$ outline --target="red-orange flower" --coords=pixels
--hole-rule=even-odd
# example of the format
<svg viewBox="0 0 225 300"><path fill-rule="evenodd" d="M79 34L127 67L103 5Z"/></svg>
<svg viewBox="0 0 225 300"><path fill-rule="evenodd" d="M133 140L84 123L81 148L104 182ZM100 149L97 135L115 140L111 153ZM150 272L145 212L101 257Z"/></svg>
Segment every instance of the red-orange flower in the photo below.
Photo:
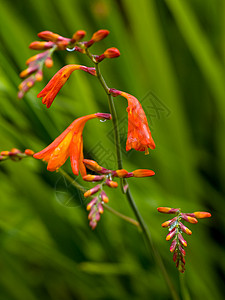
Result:
<svg viewBox="0 0 225 300"><path fill-rule="evenodd" d="M150 131L145 113L139 101L133 96L127 93L113 89L109 89L113 96L120 95L124 97L128 100L128 105L127 109L128 115L128 132L126 146L126 152L133 148L138 151L145 151L145 155L149 153L148 148L155 149L155 144Z"/></svg>
<svg viewBox="0 0 225 300"><path fill-rule="evenodd" d="M47 169L50 171L55 171L63 165L69 156L70 156L72 170L75 175L81 173L82 177L86 175L86 170L85 166L83 162L84 157L83 156L83 139L82 134L85 123L89 120L94 118L107 119L111 119L111 114L97 113L95 114L87 115L79 118L72 122L70 126L59 136L47 147L41 151L33 155L34 158L41 159L44 161L48 162Z"/></svg>
<svg viewBox="0 0 225 300"><path fill-rule="evenodd" d="M45 87L37 96L38 98L43 97L42 102L42 103L47 105L46 106L48 109L51 105L56 96L68 79L73 71L78 70L82 70L87 72L93 75L96 75L96 72L94 68L89 68L85 66L73 64L69 65L67 65L60 69L52 78Z"/></svg>

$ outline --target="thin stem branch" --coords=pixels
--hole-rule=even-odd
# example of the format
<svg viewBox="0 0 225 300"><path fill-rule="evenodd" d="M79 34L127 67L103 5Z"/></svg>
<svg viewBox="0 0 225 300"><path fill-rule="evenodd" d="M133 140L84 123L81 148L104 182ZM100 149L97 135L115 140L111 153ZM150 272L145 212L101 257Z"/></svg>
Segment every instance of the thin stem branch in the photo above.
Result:
<svg viewBox="0 0 225 300"><path fill-rule="evenodd" d="M140 226L139 222L138 222L135 220L131 218L124 215L117 211L105 204L103 204L104 208L106 209L115 215L121 218L135 226L138 227Z"/></svg>
<svg viewBox="0 0 225 300"><path fill-rule="evenodd" d="M140 225L137 221L121 213L110 207L104 203L103 205L105 209L112 213L118 217L128 222L137 227L141 226ZM60 173L71 183L74 187L82 192L88 191L87 190L87 189L74 180L68 173L63 170L64 169L59 168L58 171Z"/></svg>
<svg viewBox="0 0 225 300"><path fill-rule="evenodd" d="M149 230L140 213L131 194L130 190L128 187L126 194L129 203L139 223L142 230L145 242L147 247L150 252L154 256L155 260L158 265L167 284L170 290L172 296L174 300L178 300L180 299L173 285L167 272L161 257L158 251L155 247Z"/></svg>
<svg viewBox="0 0 225 300"><path fill-rule="evenodd" d="M71 177L68 173L63 170L64 169L59 168L58 171L60 173L71 183L74 187L82 192L85 192L87 189L81 185Z"/></svg>
<svg viewBox="0 0 225 300"><path fill-rule="evenodd" d="M122 169L123 168L122 161L122 156L121 147L119 130L118 125L118 120L116 111L114 103L112 97L112 95L108 92L109 90L108 86L106 84L100 71L99 64L95 64L97 76L101 84L106 92L107 92L108 100L109 107L112 118L113 125L114 131L114 135L116 148L117 160L118 169Z"/></svg>

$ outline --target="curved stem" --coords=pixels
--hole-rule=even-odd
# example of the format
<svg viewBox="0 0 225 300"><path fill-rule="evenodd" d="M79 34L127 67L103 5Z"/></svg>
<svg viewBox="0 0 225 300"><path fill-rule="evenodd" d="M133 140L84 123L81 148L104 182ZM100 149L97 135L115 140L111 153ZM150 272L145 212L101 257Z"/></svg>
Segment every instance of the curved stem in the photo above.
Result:
<svg viewBox="0 0 225 300"><path fill-rule="evenodd" d="M118 169L122 169L123 168L122 161L122 156L121 147L119 130L118 125L118 120L116 111L115 106L113 101L112 96L109 92L109 89L105 82L105 81L100 71L99 64L95 64L97 76L100 82L107 94L108 98L108 102L110 111L112 118L113 126L114 130L114 134L116 149L117 159L117 163Z"/></svg>
<svg viewBox="0 0 225 300"><path fill-rule="evenodd" d="M107 210L121 218L135 226L138 227L140 226L139 222L138 222L135 220L131 218L124 215L117 211L105 204L103 204L104 208L107 209Z"/></svg>
<svg viewBox="0 0 225 300"><path fill-rule="evenodd" d="M118 217L128 222L137 227L141 226L140 225L137 221L117 211L104 203L103 205L105 209L112 213ZM63 170L64 169L59 168L58 171L60 173L71 183L74 187L82 192L88 191L87 190L87 189L74 180L68 173Z"/></svg>
<svg viewBox="0 0 225 300"><path fill-rule="evenodd" d="M130 205L138 221L143 233L147 248L150 250L150 253L153 253L155 259L170 290L172 296L174 300L179 300L179 297L176 292L164 265L159 252L155 249L149 230L140 213L131 194L129 187L126 180L122 180L122 189L125 194ZM120 138L116 109L113 101L112 96L109 92L109 89L102 75L100 70L99 65L95 60L93 54L92 56L88 49L86 51L87 56L94 62L96 70L97 77L105 91L108 97L109 108L111 112L114 131L115 142L117 157L117 164L119 169L123 169L122 156Z"/></svg>
<svg viewBox="0 0 225 300"><path fill-rule="evenodd" d="M168 286L170 290L172 296L174 300L179 300L179 297L173 285L167 272L161 257L159 253L155 247L149 230L140 213L131 194L130 190L128 187L126 194L129 203L139 223L143 233L144 238L147 248L154 257L156 262L157 263Z"/></svg>

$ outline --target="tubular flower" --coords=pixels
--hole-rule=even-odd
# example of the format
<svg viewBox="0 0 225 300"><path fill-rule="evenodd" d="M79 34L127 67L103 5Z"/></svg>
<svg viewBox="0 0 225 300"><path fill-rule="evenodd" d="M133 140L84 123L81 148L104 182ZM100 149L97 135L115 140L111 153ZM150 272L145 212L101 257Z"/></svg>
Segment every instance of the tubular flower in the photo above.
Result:
<svg viewBox="0 0 225 300"><path fill-rule="evenodd" d="M128 100L128 105L127 109L128 115L128 132L126 146L126 152L133 148L138 151L145 151L145 155L149 153L148 148L155 149L155 144L151 135L146 116L144 111L139 101L133 96L127 93L113 89L110 89L111 94L114 96L120 95L124 97Z"/></svg>
<svg viewBox="0 0 225 300"><path fill-rule="evenodd" d="M59 136L47 147L41 151L32 156L37 159L41 159L44 161L48 162L47 169L50 171L55 171L63 165L69 156L70 156L72 170L75 175L78 175L80 171L82 176L86 176L86 170L85 166L83 162L84 157L83 156L83 139L82 134L85 124L88 120L96 118L105 119L111 119L111 115L109 114L96 113L96 114L87 115L79 118L72 122L70 126Z"/></svg>
<svg viewBox="0 0 225 300"><path fill-rule="evenodd" d="M51 105L56 96L68 79L73 71L78 70L82 70L87 72L93 75L97 74L96 73L94 68L89 68L85 66L73 64L69 65L67 65L60 69L52 78L45 87L37 96L38 98L43 97L42 102L42 103L47 105L46 106L48 109Z"/></svg>

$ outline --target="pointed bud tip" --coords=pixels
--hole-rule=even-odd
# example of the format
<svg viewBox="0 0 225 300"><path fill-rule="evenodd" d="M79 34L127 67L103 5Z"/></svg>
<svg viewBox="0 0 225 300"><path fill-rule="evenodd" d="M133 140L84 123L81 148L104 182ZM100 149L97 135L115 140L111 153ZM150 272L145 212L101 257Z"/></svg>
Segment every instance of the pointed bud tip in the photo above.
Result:
<svg viewBox="0 0 225 300"><path fill-rule="evenodd" d="M137 170L136 170L132 172L135 178L136 177L138 178L143 177L147 177L154 176L155 174L155 172L151 170L145 169L139 169Z"/></svg>
<svg viewBox="0 0 225 300"><path fill-rule="evenodd" d="M92 40L95 42L97 42L107 37L110 32L108 30L102 29L94 33L91 39Z"/></svg>
<svg viewBox="0 0 225 300"><path fill-rule="evenodd" d="M104 53L104 56L107 58L115 58L120 56L120 52L117 48L113 47L112 48L108 48Z"/></svg>
<svg viewBox="0 0 225 300"><path fill-rule="evenodd" d="M29 156L33 156L34 155L34 151L30 149L26 149L24 153Z"/></svg>
<svg viewBox="0 0 225 300"><path fill-rule="evenodd" d="M207 212L195 212L192 214L194 214L196 218L207 218L211 217L211 213Z"/></svg>

